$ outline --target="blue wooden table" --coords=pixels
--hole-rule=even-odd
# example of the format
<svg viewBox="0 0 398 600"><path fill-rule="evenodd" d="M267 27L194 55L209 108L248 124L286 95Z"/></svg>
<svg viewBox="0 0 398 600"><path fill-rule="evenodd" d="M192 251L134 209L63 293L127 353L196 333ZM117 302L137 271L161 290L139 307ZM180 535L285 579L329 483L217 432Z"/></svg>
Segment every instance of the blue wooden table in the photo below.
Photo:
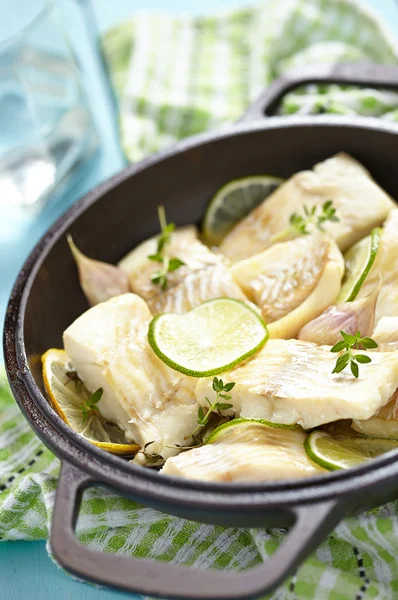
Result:
<svg viewBox="0 0 398 600"><path fill-rule="evenodd" d="M66 25L73 33L73 41L85 71L87 88L100 135L102 150L79 180L71 183L59 201L36 218L8 214L0 215L0 323L3 319L7 299L14 279L28 253L50 224L76 200L97 184L123 168L124 160L119 147L112 114L110 100L104 90L102 75L94 53L85 35L81 18L72 0L58 0L64 12ZM9 542L0 544L0 596L1 600L105 600L116 600L121 595L108 590L100 590L73 580L55 566L48 557L44 542ZM237 7L249 2L242 0L164 0L93 0L100 28L106 29L138 10L167 9L174 13L202 14L220 9ZM393 0L365 0L367 4L381 12L398 38L398 10ZM17 3L10 3L10 10L17 9ZM129 596L134 600L138 596Z"/></svg>

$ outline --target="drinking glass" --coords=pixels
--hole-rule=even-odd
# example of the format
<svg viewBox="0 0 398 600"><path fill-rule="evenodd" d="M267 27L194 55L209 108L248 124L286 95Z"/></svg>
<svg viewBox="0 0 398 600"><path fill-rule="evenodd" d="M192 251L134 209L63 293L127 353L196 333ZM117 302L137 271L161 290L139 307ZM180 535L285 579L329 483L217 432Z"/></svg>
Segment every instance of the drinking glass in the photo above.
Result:
<svg viewBox="0 0 398 600"><path fill-rule="evenodd" d="M65 181L75 167L92 154L98 146L98 139L80 82L80 74L55 10L54 0L18 0L14 2L0 2L0 205L34 209L41 207L61 182Z"/></svg>

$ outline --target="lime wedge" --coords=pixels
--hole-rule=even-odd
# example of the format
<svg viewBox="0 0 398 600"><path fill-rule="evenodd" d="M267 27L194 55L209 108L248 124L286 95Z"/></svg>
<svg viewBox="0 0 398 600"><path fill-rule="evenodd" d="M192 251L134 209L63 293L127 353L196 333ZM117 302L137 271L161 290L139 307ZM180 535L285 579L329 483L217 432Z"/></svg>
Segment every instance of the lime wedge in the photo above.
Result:
<svg viewBox="0 0 398 600"><path fill-rule="evenodd" d="M94 411L84 420L82 409L83 403L90 398L91 394L78 378L71 377L73 373L69 358L64 350L50 349L42 356L43 376L44 385L51 404L54 409L64 422L68 425L77 433L98 447L115 454L124 455L131 455L140 450L140 446L134 443L126 442L123 432L116 426L105 421L98 412Z"/></svg>
<svg viewBox="0 0 398 600"><path fill-rule="evenodd" d="M337 300L338 303L343 302L352 302L357 296L373 264L380 245L382 229L376 228L372 230L371 234L353 246L345 255L345 275L343 281L341 290Z"/></svg>
<svg viewBox="0 0 398 600"><path fill-rule="evenodd" d="M238 418L222 424L215 428L204 442L207 444L223 441L221 440L227 435L233 434L237 429L241 430L245 428L250 429L255 425L256 425L278 429L292 430L299 431L303 431L301 427L297 425L290 425L275 423L261 419L252 419Z"/></svg>
<svg viewBox="0 0 398 600"><path fill-rule="evenodd" d="M148 334L149 343L158 357L170 367L187 375L198 377L205 377L222 373L231 369L254 354L266 343L268 336L266 325L256 312L240 301L227 298L221 298L205 302L183 315L168 313L156 316L150 323Z"/></svg>
<svg viewBox="0 0 398 600"><path fill-rule="evenodd" d="M329 470L347 469L362 464L391 450L398 448L398 440L392 440L377 438L341 436L332 437L327 433L323 431L313 431L306 439L304 445L308 457L321 466Z"/></svg>
<svg viewBox="0 0 398 600"><path fill-rule="evenodd" d="M284 180L277 177L266 175L252 176L232 181L223 186L210 201L206 212L203 224L203 234L206 242L210 245L218 245L225 236L233 227L237 223L246 216L277 188Z"/></svg>

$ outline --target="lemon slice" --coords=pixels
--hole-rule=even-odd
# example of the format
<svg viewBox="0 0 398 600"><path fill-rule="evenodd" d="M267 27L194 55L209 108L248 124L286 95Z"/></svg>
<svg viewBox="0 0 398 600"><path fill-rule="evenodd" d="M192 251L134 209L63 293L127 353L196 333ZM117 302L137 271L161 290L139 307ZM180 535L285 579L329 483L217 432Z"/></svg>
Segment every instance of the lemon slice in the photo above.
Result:
<svg viewBox="0 0 398 600"><path fill-rule="evenodd" d="M210 435L206 438L205 443L208 444L219 442L227 435L233 434L235 430L246 427L249 429L256 425L278 429L292 430L299 431L303 431L299 425L291 425L275 423L262 419L254 419L238 418L222 424L213 430Z"/></svg>
<svg viewBox="0 0 398 600"><path fill-rule="evenodd" d="M198 377L205 377L222 373L231 369L255 353L266 343L268 336L266 325L256 312L240 301L227 298L221 298L205 302L183 315L168 313L156 316L149 325L148 340L156 355L170 367L187 375Z"/></svg>
<svg viewBox="0 0 398 600"><path fill-rule="evenodd" d="M87 389L79 380L75 380L66 374L72 370L69 358L64 350L50 349L42 356L43 378L45 388L53 408L66 424L70 426L74 431L98 447L115 454L126 455L134 454L140 449L139 445L132 443L126 443L123 432L115 425L105 422L95 410L85 421L83 417L82 407L85 401L89 399L91 395Z"/></svg>
<svg viewBox="0 0 398 600"><path fill-rule="evenodd" d="M373 264L380 245L381 237L381 228L376 228L372 230L371 234L353 246L345 255L345 267L346 269L340 293L336 303L345 302L352 302L357 296Z"/></svg>
<svg viewBox="0 0 398 600"><path fill-rule="evenodd" d="M347 469L362 464L391 450L398 448L398 440L392 440L377 438L342 436L337 436L333 437L323 431L313 431L306 439L304 443L305 450L309 458L310 458L319 465L329 470Z"/></svg>
<svg viewBox="0 0 398 600"><path fill-rule="evenodd" d="M206 242L210 245L218 245L224 237L233 227L237 223L246 216L277 188L284 180L277 177L267 175L259 176L252 176L232 181L222 187L211 200L208 206L205 216L203 226L203 234Z"/></svg>

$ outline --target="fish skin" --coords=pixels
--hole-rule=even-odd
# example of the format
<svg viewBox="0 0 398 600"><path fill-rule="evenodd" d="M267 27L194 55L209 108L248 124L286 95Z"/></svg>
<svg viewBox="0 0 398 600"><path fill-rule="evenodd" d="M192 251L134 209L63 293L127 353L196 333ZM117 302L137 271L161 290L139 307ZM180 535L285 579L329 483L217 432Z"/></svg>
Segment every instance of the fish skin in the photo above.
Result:
<svg viewBox="0 0 398 600"><path fill-rule="evenodd" d="M157 357L151 348L147 338L148 326L152 316L145 301L135 294L129 293L111 299L88 310L70 325L64 333L64 347L79 376L91 392L101 387L104 391L98 407L105 419L116 424L125 432L126 438L141 445L154 441L147 452L160 454L166 458L179 451L165 447L184 443L184 437L190 434L197 425L197 406L194 394L195 379L184 375L170 368Z"/></svg>
<svg viewBox="0 0 398 600"><path fill-rule="evenodd" d="M246 418L261 418L272 422L284 424L298 424L307 429L341 419L367 419L374 415L377 410L387 403L398 386L398 352L384 353L372 353L372 362L368 364L360 364L359 379L355 378L348 369L338 374L331 374L338 355L330 352L330 347L297 340L282 340L270 339L264 347L252 358L239 367L222 375L224 383L235 382L230 403L234 404L231 410L238 416ZM198 379L195 390L197 400L202 406L206 405L206 396L211 400L214 395L211 378Z"/></svg>
<svg viewBox="0 0 398 600"><path fill-rule="evenodd" d="M274 245L257 255L239 262L231 267L232 276L249 298L261 309L263 318L267 324L270 337L287 339L297 336L302 327L315 318L335 301L340 291L344 268L344 259L335 242L327 234L315 233L310 235Z"/></svg>
<svg viewBox="0 0 398 600"><path fill-rule="evenodd" d="M357 161L344 152L317 164L313 169L294 174L245 218L236 225L220 244L220 249L233 263L261 252L272 244L271 238L289 227L289 216L294 213L303 214L303 206L321 206L328 200L332 200L340 221L335 223L331 222L324 223L324 228L336 241L340 249L344 251L369 233L375 227L381 225L394 205L393 201L387 193L383 191L371 177L368 171Z"/></svg>
<svg viewBox="0 0 398 600"><path fill-rule="evenodd" d="M248 426L239 426L229 433L226 429L222 440L199 447L182 453L175 457L169 458L161 471L161 475L169 475L198 480L217 482L247 482L277 480L306 477L322 474L326 471L311 461L306 454L304 449L305 433L301 430L291 430L268 427L253 423Z"/></svg>

